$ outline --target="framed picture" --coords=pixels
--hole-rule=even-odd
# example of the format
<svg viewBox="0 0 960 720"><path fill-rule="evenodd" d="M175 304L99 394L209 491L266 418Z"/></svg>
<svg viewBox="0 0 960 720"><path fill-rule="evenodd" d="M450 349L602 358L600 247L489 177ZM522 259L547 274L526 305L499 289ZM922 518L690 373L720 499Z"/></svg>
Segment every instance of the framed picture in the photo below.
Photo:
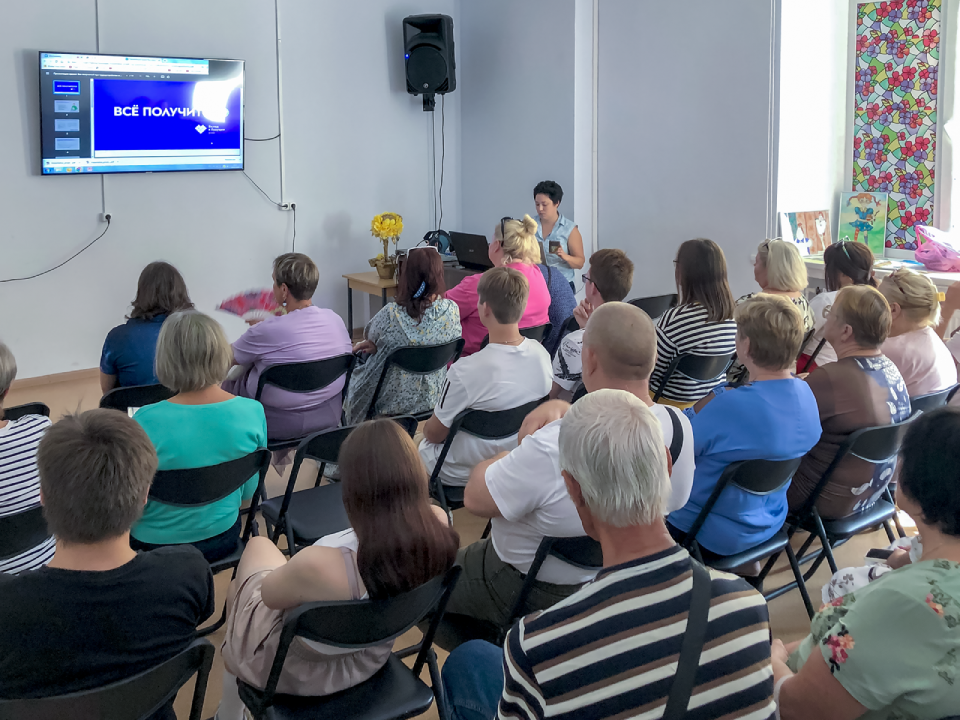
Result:
<svg viewBox="0 0 960 720"><path fill-rule="evenodd" d="M830 210L820 210L801 212L780 212L781 236L784 240L793 240L798 246L802 255L821 252L832 243L831 235Z"/></svg>
<svg viewBox="0 0 960 720"><path fill-rule="evenodd" d="M847 240L865 243L876 257L884 257L884 252L887 221L888 194L883 192L862 192L842 192L837 236L839 241Z"/></svg>

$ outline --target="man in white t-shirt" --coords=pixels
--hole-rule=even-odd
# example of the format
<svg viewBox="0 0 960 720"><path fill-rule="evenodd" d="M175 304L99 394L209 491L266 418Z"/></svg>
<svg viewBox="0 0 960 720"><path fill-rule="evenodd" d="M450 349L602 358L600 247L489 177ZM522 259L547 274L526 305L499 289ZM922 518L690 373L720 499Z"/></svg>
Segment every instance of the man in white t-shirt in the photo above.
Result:
<svg viewBox="0 0 960 720"><path fill-rule="evenodd" d="M457 561L464 568L446 611L469 616L503 627L509 619L509 611L543 537L581 536L585 534L577 511L567 492L560 472L558 439L563 416L571 405L559 399L543 405L528 416L520 433L520 447L476 465L465 490L465 507L475 515L491 518L491 536L460 550ZM694 444L690 421L676 409L650 401L649 380L656 361L656 330L648 315L632 305L615 302L605 304L593 312L585 331L583 346L583 381L588 391L617 388L632 393L649 406L660 423L664 441L673 465L668 513L685 505L689 497L694 475ZM523 613L547 608L576 591L582 583L592 579L591 574L554 558L546 558Z"/></svg>
<svg viewBox="0 0 960 720"><path fill-rule="evenodd" d="M525 310L529 289L528 281L519 271L503 267L486 271L477 286L479 318L489 333L489 344L478 352L457 362L450 367L434 413L425 425L419 451L429 473L433 471L454 420L463 410L503 411L543 398L549 394L551 378L549 355L539 342L522 337L517 325ZM460 431L454 438L440 471L441 483L448 485L465 485L475 465L516 446L516 434L497 440L482 439Z"/></svg>
<svg viewBox="0 0 960 720"><path fill-rule="evenodd" d="M604 302L622 302L632 287L634 265L621 249L603 249L594 253L590 259L589 274L583 274L585 298L573 312L580 328L563 337L553 361L553 384L550 397L570 400L581 382L582 369L581 354L584 329L592 312Z"/></svg>

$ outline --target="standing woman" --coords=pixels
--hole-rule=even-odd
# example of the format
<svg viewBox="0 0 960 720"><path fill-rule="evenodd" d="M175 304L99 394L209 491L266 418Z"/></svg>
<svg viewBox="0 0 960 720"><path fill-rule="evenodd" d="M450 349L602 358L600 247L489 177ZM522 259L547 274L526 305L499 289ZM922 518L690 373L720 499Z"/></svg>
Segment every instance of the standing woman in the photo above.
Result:
<svg viewBox="0 0 960 720"><path fill-rule="evenodd" d="M534 197L536 208L540 221L536 236L538 241L543 249L545 262L549 267L558 269L575 292L574 278L575 274L574 270L582 268L585 262L582 237L575 223L558 212L563 196L563 191L560 185L554 181L541 181L534 189Z"/></svg>

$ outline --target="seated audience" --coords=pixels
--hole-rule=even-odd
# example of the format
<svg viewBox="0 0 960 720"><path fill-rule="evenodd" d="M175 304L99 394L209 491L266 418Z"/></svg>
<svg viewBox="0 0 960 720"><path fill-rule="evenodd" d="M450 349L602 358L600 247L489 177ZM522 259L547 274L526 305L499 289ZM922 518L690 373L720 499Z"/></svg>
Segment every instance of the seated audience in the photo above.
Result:
<svg viewBox="0 0 960 720"><path fill-rule="evenodd" d="M552 357L554 356L563 330L563 325L572 314L577 305L575 294L566 279L557 269L545 264L538 265L545 281L550 295L550 304L548 312L548 319L552 326L549 334L544 339L542 343Z"/></svg>
<svg viewBox="0 0 960 720"><path fill-rule="evenodd" d="M484 273L478 285L477 317L489 333L489 344L475 355L460 360L450 367L434 412L423 427L423 438L419 451L429 474L433 472L454 419L464 410L502 411L546 397L550 388L550 357L540 343L523 337L518 331L518 320L522 317L529 290L526 276L512 267L497 267ZM500 452L516 446L516 435L497 440L483 439L459 432L452 442L439 476L444 484L465 486L474 466Z"/></svg>
<svg viewBox="0 0 960 720"><path fill-rule="evenodd" d="M148 264L140 274L136 296L132 304L132 310L125 324L115 327L108 333L103 346L100 364L100 384L103 394L118 387L150 385L159 383L154 371L155 348L160 329L167 316L175 312L193 308L183 277L175 267L165 262L159 261Z"/></svg>
<svg viewBox="0 0 960 720"><path fill-rule="evenodd" d="M196 639L196 627L214 612L214 582L208 564L194 547L175 547L139 554L130 548L129 529L141 513L158 463L150 440L136 422L116 410L98 409L63 418L48 430L39 447L37 458L45 518L58 543L50 565L15 576L0 575L0 607L4 608L0 638L0 699L49 697L93 689L139 674L173 657ZM152 717L175 720L171 702Z"/></svg>
<svg viewBox="0 0 960 720"><path fill-rule="evenodd" d="M857 429L903 421L911 414L910 401L906 386L896 366L882 354L881 348L889 333L891 322L889 306L881 293L868 285L841 288L829 312L823 335L836 351L839 360L820 367L805 378L816 399L822 430L820 440L804 458L794 477L788 492L790 511L799 511L835 457L843 441ZM870 506L878 499L891 478L894 462L876 466L849 455L835 469L829 482L819 496L816 507L822 518L841 518Z"/></svg>
<svg viewBox="0 0 960 720"><path fill-rule="evenodd" d="M580 327L563 338L560 348L553 361L553 385L550 397L570 400L581 382L582 368L581 357L584 329L593 311L605 302L622 302L632 287L634 265L621 249L602 249L591 255L589 272L582 275L585 299L579 304L574 313Z"/></svg>
<svg viewBox="0 0 960 720"><path fill-rule="evenodd" d="M960 409L945 407L919 417L907 431L901 450L898 503L914 519L923 538L923 552L917 562L909 563L823 607L811 622L809 636L787 646L775 639L771 651L781 720L821 720L909 718L917 720L937 720L956 715L960 706L957 655L960 644L960 486Z"/></svg>
<svg viewBox="0 0 960 720"><path fill-rule="evenodd" d="M249 398L255 397L260 374L269 366L322 360L352 352L350 337L342 320L334 311L314 306L311 300L319 282L319 271L311 259L301 253L288 253L275 258L273 271L274 293L277 301L285 310L284 314L256 323L233 344L234 363L243 366L243 375L222 385L227 392ZM291 439L339 425L342 407L342 394L345 378L341 377L326 387L307 393L293 393L271 386L265 386L261 398L271 439Z"/></svg>
<svg viewBox="0 0 960 720"><path fill-rule="evenodd" d="M837 360L837 354L829 342L825 342L813 362L808 365L808 361L824 337L823 329L830 309L840 289L853 285L867 285L877 288L878 284L874 276L873 265L874 259L872 251L863 243L851 241L841 241L827 247L823 254L826 291L818 294L810 302L810 307L814 317L815 334L809 339L797 364L798 372L811 371L818 367Z"/></svg>
<svg viewBox="0 0 960 720"><path fill-rule="evenodd" d="M491 536L462 549L458 559L464 571L447 607L448 612L469 615L502 627L544 536L581 536L585 532L561 477L558 440L562 418L571 406L558 399L538 408L525 420L520 446L480 464L472 471L465 493L465 506L473 514L491 519ZM694 476L694 436L688 419L677 409L651 403L648 381L656 358L656 335L653 323L642 310L621 302L606 303L592 313L583 338L583 381L587 390L616 389L632 393L649 407L659 422L663 442L672 457L672 473L666 511L678 510L687 502ZM545 609L577 590L580 584L592 578L590 573L548 557L541 568L525 611Z"/></svg>
<svg viewBox="0 0 960 720"><path fill-rule="evenodd" d="M504 218L495 226L493 242L489 245L489 258L496 267L509 267L521 273L527 279L529 288L527 304L519 321L519 326L524 328L541 326L548 322L551 297L543 276L537 266L540 261L540 249L535 236L538 224L526 214L522 220ZM478 284L482 276L478 274L467 277L446 293L446 298L455 302L459 306L462 333L465 343L463 357L468 356L478 351L487 333L478 313Z"/></svg>
<svg viewBox="0 0 960 720"><path fill-rule="evenodd" d="M736 324L733 319L734 301L728 284L726 262L723 252L713 241L706 239L693 239L682 243L677 252L675 276L679 295L679 305L667 310L657 321L657 362L651 380L651 388L656 391L671 362L680 355L691 354L706 356L731 355L735 352ZM665 386L661 402L681 407L691 406L724 380L724 374L705 381L696 380L675 372Z"/></svg>
<svg viewBox="0 0 960 720"><path fill-rule="evenodd" d="M267 429L262 406L253 400L232 395L219 387L230 366L230 346L222 328L215 320L197 311L173 313L163 325L157 345L156 365L158 377L165 386L177 392L171 399L140 408L133 417L144 429L155 447L160 471L210 466L237 459L267 445ZM257 488L260 475L255 475L240 488L221 500L199 507L178 507L149 500L140 519L131 530L132 548L139 550L152 550L163 545L194 544L211 563L236 551L241 525L239 510L242 502L251 499Z"/></svg>
<svg viewBox="0 0 960 720"><path fill-rule="evenodd" d="M460 539L441 509L431 506L424 468L411 438L390 419L376 419L358 426L344 442L340 455L344 504L352 529L324 537L289 560L264 536L250 539L229 592L226 635L222 651L225 666L223 697L217 716L221 720L240 720L244 715L236 684L237 677L259 689L265 687L278 646L286 611L308 602L389 598L413 589L448 570L453 564ZM277 689L282 694L318 696L338 692L367 680L383 666L392 652L393 643L352 651L297 639L286 659Z"/></svg>
<svg viewBox="0 0 960 720"><path fill-rule="evenodd" d="M657 418L643 402L626 391L599 390L578 401L564 417L559 435L560 462L566 487L587 533L601 544L604 565L596 580L551 608L520 620L509 632L503 649L475 640L456 649L443 665L442 682L456 718L587 718L660 717L668 700L691 611L691 581L695 562L669 535L662 520L671 493L668 462ZM710 569L709 617L689 702L690 712L679 714L704 720L735 717L772 718L774 711L767 607L762 597L738 577Z"/></svg>
<svg viewBox="0 0 960 720"><path fill-rule="evenodd" d="M51 424L49 419L41 415L26 415L16 420L3 420L4 401L16 376L17 366L13 354L5 344L0 341L0 518L13 515L40 505L40 487L36 464L37 448L43 435ZM0 573L15 574L45 566L53 556L55 547L54 537L50 537L37 545L17 555L0 560Z"/></svg>
<svg viewBox="0 0 960 720"><path fill-rule="evenodd" d="M941 321L941 316L938 290L929 278L916 272L901 268L888 275L880 284L879 289L890 305L891 315L890 333L881 350L899 369L911 398L943 390L957 383L957 369L952 355L934 329Z"/></svg>
<svg viewBox="0 0 960 720"><path fill-rule="evenodd" d="M537 214L540 221L536 230L536 239L543 248L547 265L560 271L569 284L570 289L574 290L575 269L582 268L585 260L582 237L577 225L573 221L559 213L559 206L563 197L563 191L560 185L554 181L542 181L536 185L533 192Z"/></svg>
<svg viewBox="0 0 960 720"><path fill-rule="evenodd" d="M445 291L442 259L435 247L413 248L406 258L397 289L396 302L387 304L370 320L364 331L364 340L354 346L354 351L367 359L353 371L344 410L347 425L357 424L365 419L387 357L399 348L448 343L460 337L459 309L453 301L442 298ZM392 415L413 414L429 410L439 400L439 390L446 376L446 368L427 374L413 374L394 366L389 372L381 388L374 415Z"/></svg>
<svg viewBox="0 0 960 720"><path fill-rule="evenodd" d="M821 431L814 394L804 382L791 375L804 334L800 313L788 299L773 295L759 294L737 306L735 317L737 322L736 349L751 377L749 384L736 388L719 388L700 405L692 421L696 468L690 500L685 506L668 517L668 526L678 540L683 540L729 464L744 460L787 460L801 457L817 443ZM696 537L704 557L733 555L755 546L773 536L782 526L787 514L786 489L767 495L757 495L729 486L717 501Z"/></svg>

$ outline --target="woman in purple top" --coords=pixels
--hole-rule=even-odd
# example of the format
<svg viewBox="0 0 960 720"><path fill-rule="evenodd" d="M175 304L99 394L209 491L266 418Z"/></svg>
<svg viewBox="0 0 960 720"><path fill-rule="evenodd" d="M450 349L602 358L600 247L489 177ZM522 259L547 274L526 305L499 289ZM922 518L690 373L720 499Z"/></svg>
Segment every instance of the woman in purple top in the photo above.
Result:
<svg viewBox="0 0 960 720"><path fill-rule="evenodd" d="M319 308L311 303L319 281L319 272L313 261L304 254L288 253L276 258L273 266L274 295L286 313L254 324L233 344L234 363L244 367L242 376L224 383L224 390L240 396L255 398L260 373L269 366L320 360L353 352L350 337L341 318L331 310ZM261 398L267 422L269 439L291 439L339 425L344 377L328 386L310 393L292 393L269 385L264 388Z"/></svg>

